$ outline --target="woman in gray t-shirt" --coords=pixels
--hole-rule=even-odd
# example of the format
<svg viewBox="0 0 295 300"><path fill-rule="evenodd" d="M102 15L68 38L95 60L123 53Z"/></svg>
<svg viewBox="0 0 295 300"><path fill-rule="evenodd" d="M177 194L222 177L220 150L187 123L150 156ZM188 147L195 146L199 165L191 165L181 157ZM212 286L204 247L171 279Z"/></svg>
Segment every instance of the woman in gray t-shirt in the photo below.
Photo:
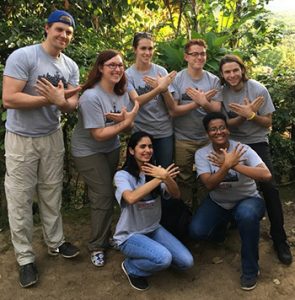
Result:
<svg viewBox="0 0 295 300"><path fill-rule="evenodd" d="M134 107L131 112L127 112L126 108L129 104L129 97L126 91L126 82L123 63L121 55L117 51L111 50L107 50L100 53L82 89L83 92L79 100L78 119L78 123L74 130L72 138L72 153L76 167L87 185L91 212L91 236L88 246L91 253L91 261L95 266L100 267L104 265L104 251L109 246L110 228L112 219L114 199L113 182L113 177L118 165L120 148L119 133L132 126L134 120L138 109L138 103L135 103Z"/></svg>
<svg viewBox="0 0 295 300"><path fill-rule="evenodd" d="M165 269L172 265L183 271L193 265L193 257L187 248L170 233L159 224L161 216L161 195L165 195L166 190L172 197L179 198L180 194L179 188L173 178L179 173L178 168L173 164L166 168L151 164L151 160L153 153L153 145L151 136L144 132L136 132L130 138L127 148L127 158L122 170L118 171L114 178L116 189L116 198L121 207L121 214L116 229L114 240L120 250L126 257L121 266L129 281L132 287L138 290L146 290L149 286L146 278L155 272ZM145 179L147 175L151 180Z"/></svg>
<svg viewBox="0 0 295 300"><path fill-rule="evenodd" d="M168 88L174 77L169 75L166 69L156 64L152 63L152 59L154 50L154 43L150 34L146 32L139 32L134 35L133 44L133 48L135 55L135 63L130 67L126 71L128 82L128 92L132 100L137 99L140 105L140 108L135 120L134 132L139 131L146 131L153 135L154 139L154 155L157 163L165 167L171 164L173 160L173 132L172 121L164 101L163 94L168 91ZM159 80L155 88L146 83L145 77L158 78Z"/></svg>

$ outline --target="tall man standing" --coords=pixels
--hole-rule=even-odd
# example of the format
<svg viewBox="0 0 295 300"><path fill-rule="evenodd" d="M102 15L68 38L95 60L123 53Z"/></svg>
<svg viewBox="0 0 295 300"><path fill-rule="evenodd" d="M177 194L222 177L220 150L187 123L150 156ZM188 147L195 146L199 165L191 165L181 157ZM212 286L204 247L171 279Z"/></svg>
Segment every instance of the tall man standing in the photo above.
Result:
<svg viewBox="0 0 295 300"><path fill-rule="evenodd" d="M221 80L224 86L222 91L224 110L228 117L228 125L230 126L231 138L248 145L255 150L273 174L273 169L267 135L272 124L272 114L275 110L269 93L266 88L257 81L247 78L246 69L242 60L238 57L234 55L225 55L220 62L220 68ZM292 263L292 256L284 228L284 223L283 212L278 189L276 186L274 179L272 181L260 183L265 202L271 226L270 232L279 260L284 264L288 265Z"/></svg>
<svg viewBox="0 0 295 300"><path fill-rule="evenodd" d="M174 118L175 145L175 162L178 167L179 165L180 173L177 180L180 188L182 198L188 205L192 206L193 202L193 192L195 188L195 174L193 173L194 155L196 150L208 143L208 139L202 124L203 117L209 112L221 110L220 95L219 93L212 97L212 102L210 97L200 97L200 91L207 93L220 90L220 83L218 77L203 69L206 62L207 54L206 52L207 46L204 40L200 39L194 39L189 41L184 48L184 58L187 63L187 68L179 72L174 80L173 85L175 92L173 96L180 106L193 102L197 102L197 107L184 114L178 116Z"/></svg>
<svg viewBox="0 0 295 300"><path fill-rule="evenodd" d="M8 212L12 241L17 261L20 266L19 280L22 287L28 287L38 282L38 276L32 244L33 225L32 206L34 194L37 195L44 237L50 255L61 255L67 258L76 257L79 253L79 249L70 243L65 241L60 211L62 198L63 164L64 145L60 120L60 113L74 110L78 102L78 94L79 70L75 62L62 53L72 39L75 25L73 17L65 11L57 10L49 15L45 28L46 39L43 43L18 49L11 54L7 60L4 72L3 83L3 103L7 111L5 146L6 165L5 188L8 206Z"/></svg>

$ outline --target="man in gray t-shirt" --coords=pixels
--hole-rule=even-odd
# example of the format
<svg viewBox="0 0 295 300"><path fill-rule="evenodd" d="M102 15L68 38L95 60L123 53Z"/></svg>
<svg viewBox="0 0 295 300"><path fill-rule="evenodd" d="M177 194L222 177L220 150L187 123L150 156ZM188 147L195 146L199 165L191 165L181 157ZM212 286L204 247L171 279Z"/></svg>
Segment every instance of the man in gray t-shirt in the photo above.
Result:
<svg viewBox="0 0 295 300"><path fill-rule="evenodd" d="M272 173L273 169L268 141L268 136L272 122L272 114L275 109L268 91L263 85L256 81L247 78L246 69L242 60L238 57L234 55L225 55L220 62L220 72L222 80L224 84L222 91L223 103L223 109L228 117L228 123L231 129L231 138L237 141L239 141L248 145L257 152ZM270 233L273 241L274 247L281 262L288 265L292 263L292 256L284 228L284 223L283 212L278 189L273 177L272 181L259 183L264 197L269 218L271 224Z"/></svg>
<svg viewBox="0 0 295 300"><path fill-rule="evenodd" d="M180 170L177 180L181 193L181 197L189 206L193 206L194 191L196 190L195 176L193 172L194 156L196 150L205 145L208 141L207 136L202 124L202 119L208 112L221 110L221 103L219 78L213 74L203 69L206 62L207 55L206 52L207 46L204 40L198 39L188 41L184 48L185 51L184 58L187 62L187 68L179 72L176 76L173 83L174 92L173 96L179 107L185 106L192 102L196 102L197 106L183 114L183 113L178 114L173 120L174 124L175 146L175 162ZM211 91L215 91L215 95L210 98L200 98L198 93L203 92L207 93Z"/></svg>
<svg viewBox="0 0 295 300"><path fill-rule="evenodd" d="M267 181L271 179L271 173L256 152L248 146L229 139L229 130L227 124L225 115L220 112L209 113L203 120L203 123L210 140L210 144L198 150L195 155L195 161L198 175L200 179L206 186L210 193L198 209L192 219L190 227L190 234L192 238L198 240L203 239L221 242L225 239L225 232L228 222L233 219L236 221L241 240L241 288L245 290L250 290L255 288L259 270L258 261L258 251L260 220L263 216L265 211L265 205L257 190L255 180Z"/></svg>
<svg viewBox="0 0 295 300"><path fill-rule="evenodd" d="M45 242L48 246L48 253L53 256L60 254L68 259L79 254L79 249L65 240L63 233L62 221L60 212L63 177L63 157L64 149L62 131L60 127L60 112L70 112L76 108L78 101L79 70L75 62L65 55L62 52L71 41L75 25L73 17L65 11L55 10L48 18L45 28L46 38L42 43L17 49L7 59L4 71L3 84L3 104L7 111L5 145L6 167L5 186L12 243L14 247L17 261L20 266L19 280L21 287L28 287L38 282L38 274L35 263L35 256L32 248L33 222L32 209L33 197L37 195Z"/></svg>

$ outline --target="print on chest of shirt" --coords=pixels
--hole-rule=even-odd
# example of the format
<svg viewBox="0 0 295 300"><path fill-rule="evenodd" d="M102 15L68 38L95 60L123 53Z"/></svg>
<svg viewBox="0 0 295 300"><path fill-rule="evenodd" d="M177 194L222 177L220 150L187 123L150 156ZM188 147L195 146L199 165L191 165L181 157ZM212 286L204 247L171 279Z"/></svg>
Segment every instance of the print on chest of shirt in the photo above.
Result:
<svg viewBox="0 0 295 300"><path fill-rule="evenodd" d="M65 89L68 87L68 84L64 76L61 76L59 72L57 70L56 73L53 75L51 75L47 72L46 74L40 75L38 76L38 80L42 80L40 79L44 78L50 82L53 86L57 87L60 80L61 82L62 80L63 85Z"/></svg>
<svg viewBox="0 0 295 300"><path fill-rule="evenodd" d="M136 205L139 210L146 209L150 209L154 207L155 205L155 204L157 197L156 199L150 194L147 195L142 199L138 202L137 201L137 205Z"/></svg>
<svg viewBox="0 0 295 300"><path fill-rule="evenodd" d="M222 182L219 183L218 188L223 189L225 189L232 188L234 183L238 183L239 179L239 176L237 172L231 169L230 169L222 181ZM214 169L212 173L216 173L217 171L217 169Z"/></svg>

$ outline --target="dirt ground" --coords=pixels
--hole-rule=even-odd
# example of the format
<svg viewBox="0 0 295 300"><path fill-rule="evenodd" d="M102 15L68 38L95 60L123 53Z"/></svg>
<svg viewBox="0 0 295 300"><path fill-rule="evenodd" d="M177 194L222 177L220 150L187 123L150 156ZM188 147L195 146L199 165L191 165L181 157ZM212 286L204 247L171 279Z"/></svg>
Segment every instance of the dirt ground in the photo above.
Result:
<svg viewBox="0 0 295 300"><path fill-rule="evenodd" d="M269 224L266 218L261 222L260 257L261 274L256 289L248 292L240 289L239 281L240 271L240 243L238 234L236 230L229 231L228 237L223 246L213 245L209 243L195 244L191 242L188 246L195 257L195 266L190 270L182 273L171 269L156 274L149 279L151 288L143 293L131 288L120 266L123 257L119 251L110 250L107 255L107 262L104 268L95 268L90 261L86 245L89 232L89 224L88 209L84 208L64 217L64 230L68 239L81 248L80 256L70 260L59 257L48 257L47 249L42 239L42 231L40 225L35 226L34 239L34 247L37 257L36 261L39 272L39 282L33 287L26 289L20 287L18 283L18 270L8 230L0 232L0 299L6 300L15 299L58 299L62 300L79 299L114 299L118 300L125 299L170 299L199 299L203 300L216 299L295 299L295 262L290 266L283 266L278 260L272 247L272 243L268 235ZM286 232L291 243L293 255L295 255L295 199L293 186L284 189L283 194ZM284 196L285 191L289 196Z"/></svg>

